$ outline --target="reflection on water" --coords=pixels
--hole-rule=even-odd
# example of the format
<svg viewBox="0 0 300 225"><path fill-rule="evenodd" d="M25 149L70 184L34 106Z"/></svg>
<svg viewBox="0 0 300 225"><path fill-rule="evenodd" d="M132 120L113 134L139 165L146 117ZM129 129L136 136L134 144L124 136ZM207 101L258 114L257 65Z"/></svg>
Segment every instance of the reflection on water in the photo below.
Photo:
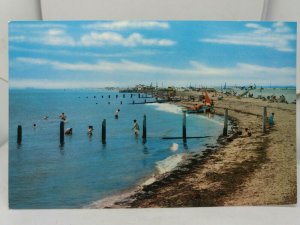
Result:
<svg viewBox="0 0 300 225"><path fill-rule="evenodd" d="M188 150L188 146L186 141L183 141L183 144L184 150Z"/></svg>

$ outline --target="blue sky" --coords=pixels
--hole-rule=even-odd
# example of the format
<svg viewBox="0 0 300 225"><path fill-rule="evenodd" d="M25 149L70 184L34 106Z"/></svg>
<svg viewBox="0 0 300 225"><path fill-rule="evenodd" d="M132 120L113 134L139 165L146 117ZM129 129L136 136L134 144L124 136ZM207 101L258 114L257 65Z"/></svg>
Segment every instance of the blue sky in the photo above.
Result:
<svg viewBox="0 0 300 225"><path fill-rule="evenodd" d="M111 86L128 87L139 83L169 86L187 86L191 84L197 86L219 86L227 81L227 85L248 85L252 84L265 85L296 85L296 23L288 22L230 22L196 21L52 21L46 22L18 21L9 23L9 67L10 87L19 88L33 87L38 88L90 88Z"/></svg>

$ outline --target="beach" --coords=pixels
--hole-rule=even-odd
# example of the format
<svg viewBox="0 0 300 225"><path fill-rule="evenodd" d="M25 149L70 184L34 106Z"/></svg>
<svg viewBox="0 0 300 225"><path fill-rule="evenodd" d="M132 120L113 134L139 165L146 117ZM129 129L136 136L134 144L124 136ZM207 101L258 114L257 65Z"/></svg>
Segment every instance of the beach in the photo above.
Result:
<svg viewBox="0 0 300 225"><path fill-rule="evenodd" d="M293 204L297 203L296 168L296 104L291 104L270 102L252 98L242 98L224 95L222 100L218 100L217 96L211 98L215 101L215 113L222 115L227 107L232 128L227 137L220 136L216 146L210 146L201 154L192 154L173 170L157 177L153 183L141 186L127 196L107 205L95 204L90 208L114 208L181 207L220 206L265 205L278 205ZM275 126L267 126L267 133L262 133L262 115L264 106L267 106L267 116L275 112ZM187 106L195 104L189 101L182 101L175 104ZM247 128L251 136L244 130Z"/></svg>
<svg viewBox="0 0 300 225"><path fill-rule="evenodd" d="M161 21L60 21L51 23L17 22L9 24L10 39L9 44L10 76L9 91L9 144L8 199L10 209L129 208L166 207L180 207L296 204L296 44L297 24L293 22L173 21ZM32 39L29 33L33 33L37 36Z"/></svg>

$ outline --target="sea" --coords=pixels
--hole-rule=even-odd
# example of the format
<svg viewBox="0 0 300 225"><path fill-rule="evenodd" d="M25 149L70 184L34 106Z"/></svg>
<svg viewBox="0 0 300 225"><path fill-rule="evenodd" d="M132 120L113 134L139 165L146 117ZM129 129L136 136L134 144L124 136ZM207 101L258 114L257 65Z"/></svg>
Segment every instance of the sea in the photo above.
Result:
<svg viewBox="0 0 300 225"><path fill-rule="evenodd" d="M139 103L155 101L151 96L139 99L138 94L124 93L103 89L82 89L50 90L28 89L10 89L9 94L9 206L14 209L81 208L99 200L122 193L135 187L143 182L154 174L166 172L175 167L182 159L184 155L203 151L207 145L214 145L223 128L223 118L218 116L210 117L203 115L187 115L187 136L211 136L203 139L188 139L185 144L182 139L163 139L163 137L180 137L182 133L182 108L175 105L166 103L132 104L132 102ZM65 136L64 145L60 145L59 133L60 129L60 120L59 115L63 112L67 117L65 128L73 128L73 136ZM136 137L133 132L133 120L136 119L142 132L144 114L147 119L147 140L143 141L141 133ZM101 123L106 118L107 135L106 144L101 142ZM22 144L17 144L17 125L22 125ZM88 126L93 126L94 131L92 136L87 135ZM117 109L120 109L119 118L115 119L114 114Z"/></svg>

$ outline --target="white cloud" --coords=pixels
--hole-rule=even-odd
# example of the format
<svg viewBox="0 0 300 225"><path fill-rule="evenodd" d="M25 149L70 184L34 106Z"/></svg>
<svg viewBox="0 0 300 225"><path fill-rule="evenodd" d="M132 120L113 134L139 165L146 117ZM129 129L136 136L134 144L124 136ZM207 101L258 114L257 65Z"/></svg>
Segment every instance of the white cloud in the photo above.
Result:
<svg viewBox="0 0 300 225"><path fill-rule="evenodd" d="M165 39L150 39L144 38L141 34L137 33L134 33L128 36L129 37L124 37L120 34L113 32L102 32L104 33L91 32L90 34L84 35L81 37L80 44L86 46L94 46L115 45L120 45L126 47L134 47L139 45L146 46L171 46L175 44L175 42L171 40Z"/></svg>
<svg viewBox="0 0 300 225"><path fill-rule="evenodd" d="M115 21L111 22L98 22L82 26L85 28L100 30L115 30L134 29L167 29L169 28L169 24L167 22L149 21Z"/></svg>
<svg viewBox="0 0 300 225"><path fill-rule="evenodd" d="M190 62L191 67L184 69L180 69L169 67L164 67L147 64L139 63L131 61L126 60L122 60L119 62L115 62L101 61L97 63L93 64L85 63L67 63L36 58L28 58L18 57L17 61L29 64L42 65L49 65L56 69L62 70L79 71L102 72L125 72L148 73L175 74L176 75L228 75L231 71L227 69L209 67L194 61Z"/></svg>
<svg viewBox="0 0 300 225"><path fill-rule="evenodd" d="M17 61L24 63L38 65L48 65L58 70L75 71L95 72L118 73L125 73L129 74L133 73L150 74L177 76L177 78L181 76L188 78L204 78L208 79L213 78L217 78L228 79L232 78L241 79L250 79L254 78L261 79L274 79L288 77L296 77L296 72L295 68L289 67L271 67L252 64L241 63L237 63L236 66L230 67L222 67L224 68L208 66L199 62L194 61L190 61L188 68L165 67L141 63L126 60L122 60L119 62L115 62L101 61L93 64L89 63L68 63L55 61L36 58L17 58Z"/></svg>
<svg viewBox="0 0 300 225"><path fill-rule="evenodd" d="M273 24L273 28L274 28L276 33L287 33L291 31L291 29L282 22L277 22Z"/></svg>
<svg viewBox="0 0 300 225"><path fill-rule="evenodd" d="M90 88L109 87L116 86L116 82L104 81L105 82L99 81L79 81L81 82L75 81L64 81L60 80L54 81L56 80L40 79L11 79L10 82L10 88L41 88L45 89L70 88Z"/></svg>
<svg viewBox="0 0 300 225"><path fill-rule="evenodd" d="M169 51L162 51L150 49L144 50L137 50L135 49L131 51L125 50L127 51L112 53L97 53L89 51L77 51L73 49L71 50L59 50L35 48L27 48L13 46L9 48L10 51L32 53L45 54L43 55L70 56L90 57L105 58L124 58L140 56L150 56L164 54L173 54L173 52Z"/></svg>
<svg viewBox="0 0 300 225"><path fill-rule="evenodd" d="M16 59L18 60L17 61L25 63L40 65L51 64L51 61L49 60L37 58L33 58L20 57Z"/></svg>
<svg viewBox="0 0 300 225"><path fill-rule="evenodd" d="M45 45L60 46L74 46L76 45L76 41L71 36L66 33L64 29L48 29L48 30L36 33L37 34L29 34L17 35L9 37L9 41L12 42L17 42L36 43Z"/></svg>
<svg viewBox="0 0 300 225"><path fill-rule="evenodd" d="M58 28L59 29L63 29L67 28L67 25L62 24L58 23L52 23L41 21L30 22L24 21L25 22L19 21L11 21L13 22L9 22L9 29L12 31L18 31L21 29L54 29Z"/></svg>
<svg viewBox="0 0 300 225"><path fill-rule="evenodd" d="M38 35L32 37L27 35L12 36L9 40L12 42L19 42L36 43L45 45L58 46L100 46L121 46L125 47L148 46L171 46L176 44L176 42L172 40L166 39L146 38L139 33L133 33L126 37L118 33L114 32L92 32L88 34L85 34L80 37L80 40L76 40L63 29L50 29Z"/></svg>
<svg viewBox="0 0 300 225"><path fill-rule="evenodd" d="M9 37L9 41L20 42L24 42L26 39L27 38L23 35L15 35L17 36L13 36Z"/></svg>
<svg viewBox="0 0 300 225"><path fill-rule="evenodd" d="M62 29L51 29L46 32L46 34L41 38L40 42L47 45L56 45L61 46L59 45L68 46L72 46L76 45L76 44L75 40Z"/></svg>
<svg viewBox="0 0 300 225"><path fill-rule="evenodd" d="M254 29L254 33L260 34L270 32L271 30L272 29L268 28L262 26L258 24L252 23L247 23L245 26L249 28L250 28Z"/></svg>
<svg viewBox="0 0 300 225"><path fill-rule="evenodd" d="M245 26L250 29L248 32L244 32L227 35L219 35L214 38L208 38L198 40L201 42L216 43L218 44L233 45L258 46L271 48L278 51L287 52L292 52L296 50L290 46L290 42L296 40L296 35L291 32L290 28L283 23L274 23L272 28L265 27L258 24L252 23L247 23Z"/></svg>

